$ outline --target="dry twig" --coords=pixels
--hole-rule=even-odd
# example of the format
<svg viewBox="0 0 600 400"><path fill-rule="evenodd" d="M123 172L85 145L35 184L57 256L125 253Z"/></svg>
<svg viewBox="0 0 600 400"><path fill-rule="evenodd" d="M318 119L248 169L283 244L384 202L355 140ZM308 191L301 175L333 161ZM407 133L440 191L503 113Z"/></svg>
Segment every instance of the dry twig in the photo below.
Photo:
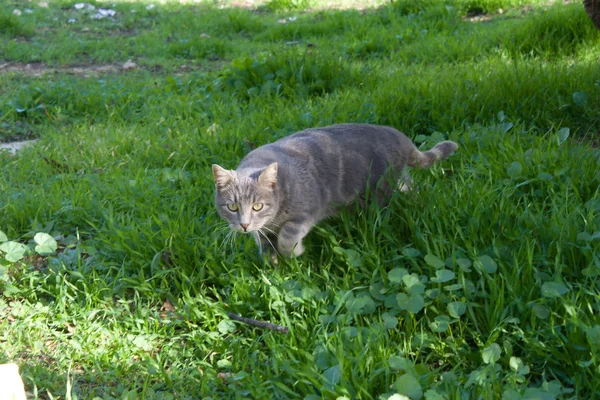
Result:
<svg viewBox="0 0 600 400"><path fill-rule="evenodd" d="M268 322L260 321L248 318L229 312L226 313L230 319L238 321L246 324L264 329L268 329L276 331L280 333L288 334L289 330L287 327L275 324Z"/></svg>

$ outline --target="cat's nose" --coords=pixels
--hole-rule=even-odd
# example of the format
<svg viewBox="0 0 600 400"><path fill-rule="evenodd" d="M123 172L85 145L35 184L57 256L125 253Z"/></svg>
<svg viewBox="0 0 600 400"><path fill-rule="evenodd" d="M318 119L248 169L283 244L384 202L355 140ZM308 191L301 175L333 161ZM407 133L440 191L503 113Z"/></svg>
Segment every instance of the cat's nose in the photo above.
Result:
<svg viewBox="0 0 600 400"><path fill-rule="evenodd" d="M240 224L244 231L246 231L249 225L248 223L242 223Z"/></svg>

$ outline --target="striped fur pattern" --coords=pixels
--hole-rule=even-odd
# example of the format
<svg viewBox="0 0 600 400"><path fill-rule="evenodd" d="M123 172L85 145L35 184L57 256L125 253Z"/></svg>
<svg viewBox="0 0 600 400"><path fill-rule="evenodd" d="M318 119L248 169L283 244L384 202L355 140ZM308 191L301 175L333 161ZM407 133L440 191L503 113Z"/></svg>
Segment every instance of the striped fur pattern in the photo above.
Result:
<svg viewBox="0 0 600 400"><path fill-rule="evenodd" d="M449 141L440 142L430 150L421 153L407 136L393 128L366 124L341 124L305 130L253 150L242 160L236 170L227 170L215 164L212 169L216 187L215 201L218 212L232 230L252 234L261 250L271 253L276 262L276 253L284 256L301 255L304 250L302 241L315 224L323 219L335 215L338 206L349 204L369 188L383 202L395 190L409 191L411 182L406 167L427 167L437 161L445 159L458 149L456 143ZM391 188L389 182L398 182Z"/></svg>

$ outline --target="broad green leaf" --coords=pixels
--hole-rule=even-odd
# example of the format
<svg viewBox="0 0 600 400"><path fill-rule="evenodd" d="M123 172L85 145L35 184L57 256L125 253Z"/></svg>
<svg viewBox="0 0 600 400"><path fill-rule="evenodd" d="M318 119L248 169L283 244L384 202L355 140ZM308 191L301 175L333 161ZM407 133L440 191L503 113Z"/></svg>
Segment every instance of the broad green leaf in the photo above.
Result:
<svg viewBox="0 0 600 400"><path fill-rule="evenodd" d="M413 273L409 275L405 275L402 280L406 287L407 294L421 294L425 292L425 287L420 281L418 275Z"/></svg>
<svg viewBox="0 0 600 400"><path fill-rule="evenodd" d="M454 291L459 290L463 288L463 285L459 283L455 284L453 284L445 286L444 285L444 290L450 291Z"/></svg>
<svg viewBox="0 0 600 400"><path fill-rule="evenodd" d="M350 297L345 303L346 308L349 313L354 314L360 313L365 306L366 304L364 297L356 298L358 297Z"/></svg>
<svg viewBox="0 0 600 400"><path fill-rule="evenodd" d="M511 369L515 372L521 375L525 375L529 374L530 370L528 366L524 364L522 360L520 358L516 357L510 357L510 359L509 364Z"/></svg>
<svg viewBox="0 0 600 400"><path fill-rule="evenodd" d="M25 254L28 250L28 247L20 243L12 241L1 243L0 247L0 251L5 252L4 257L7 261L12 262L16 262L23 258Z"/></svg>
<svg viewBox="0 0 600 400"><path fill-rule="evenodd" d="M465 272L470 272L471 270L471 261L468 259L464 258L460 258L456 260L456 262L461 269L462 270Z"/></svg>
<svg viewBox="0 0 600 400"><path fill-rule="evenodd" d="M323 372L323 376L330 385L333 386L338 384L341 378L341 368L339 364L329 368Z"/></svg>
<svg viewBox="0 0 600 400"><path fill-rule="evenodd" d="M406 257L409 258L413 258L417 257L421 255L421 253L419 250L412 248L408 247L410 248L405 248L402 250L402 254Z"/></svg>
<svg viewBox="0 0 600 400"><path fill-rule="evenodd" d="M455 301L448 304L447 307L449 314L454 318L460 318L466 311L466 306L463 302L459 301Z"/></svg>
<svg viewBox="0 0 600 400"><path fill-rule="evenodd" d="M444 332L448 329L449 325L449 321L450 319L448 316L444 315L440 315L435 317L434 321L429 324L429 325L433 332L440 333Z"/></svg>
<svg viewBox="0 0 600 400"><path fill-rule="evenodd" d="M224 319L218 324L217 328L221 334L225 335L226 334L235 331L235 324L232 320Z"/></svg>
<svg viewBox="0 0 600 400"><path fill-rule="evenodd" d="M558 381L554 380L550 381L544 381L541 386L541 388L545 390L547 393L552 395L556 397L558 397L563 393L563 389L561 385Z"/></svg>
<svg viewBox="0 0 600 400"><path fill-rule="evenodd" d="M334 247L334 252L343 256L344 256L349 267L354 268L359 267L362 263L362 257L360 253L355 250L351 249L346 249L339 247Z"/></svg>
<svg viewBox="0 0 600 400"><path fill-rule="evenodd" d="M596 347L600 347L600 325L595 325L595 326L587 328L586 330L586 334L588 341L592 346Z"/></svg>
<svg viewBox="0 0 600 400"><path fill-rule="evenodd" d="M35 250L38 254L43 255L47 255L56 253L57 247L57 243L55 239L50 235L46 233L40 232L34 236L34 240L37 245L35 246Z"/></svg>
<svg viewBox="0 0 600 400"><path fill-rule="evenodd" d="M315 365L321 370L323 371L327 369L337 362L334 358L329 352L324 345L318 344L313 352L313 357Z"/></svg>
<svg viewBox="0 0 600 400"><path fill-rule="evenodd" d="M387 297L386 294L388 290L384 285L382 281L377 281L379 282L372 283L369 287L369 292L371 296L375 299L380 301L384 301Z"/></svg>
<svg viewBox="0 0 600 400"><path fill-rule="evenodd" d="M550 314L550 310L547 306L540 304L535 304L533 307L533 311L537 318L542 319L547 319Z"/></svg>
<svg viewBox="0 0 600 400"><path fill-rule="evenodd" d="M484 255L477 258L477 261L482 268L489 274L494 274L497 270L497 265L495 261L490 257L486 255Z"/></svg>
<svg viewBox="0 0 600 400"><path fill-rule="evenodd" d="M578 241L591 241L591 235L587 232L579 232L576 237Z"/></svg>
<svg viewBox="0 0 600 400"><path fill-rule="evenodd" d="M564 284L556 282L547 282L542 285L541 291L544 297L552 298L556 298L561 297L569 291L569 290Z"/></svg>
<svg viewBox="0 0 600 400"><path fill-rule="evenodd" d="M313 394L308 394L302 399L305 400L322 400L322 396L320 396ZM209 397L208 400L213 400L213 398L211 397ZM93 400L95 400L94 398Z"/></svg>
<svg viewBox="0 0 600 400"><path fill-rule="evenodd" d="M8 241L8 237L7 236L4 232L0 231L0 243L2 243Z"/></svg>
<svg viewBox="0 0 600 400"><path fill-rule="evenodd" d="M137 335L132 341L131 339L131 343L137 347L145 351L150 351L154 348L153 344L148 335Z"/></svg>
<svg viewBox="0 0 600 400"><path fill-rule="evenodd" d="M397 296L398 295L393 294L386 297L384 303L385 307L390 308L394 308L398 307Z"/></svg>
<svg viewBox="0 0 600 400"><path fill-rule="evenodd" d="M367 314L372 313L375 309L375 304L371 297L365 295L361 295L350 299L346 302L346 308L350 314Z"/></svg>
<svg viewBox="0 0 600 400"><path fill-rule="evenodd" d="M382 313L382 318L384 322L384 327L387 329L395 329L398 324L398 318L388 313Z"/></svg>
<svg viewBox="0 0 600 400"><path fill-rule="evenodd" d="M441 269L436 271L436 277L431 279L432 282L438 283L442 283L447 282L455 278L455 273L452 271L445 269Z"/></svg>
<svg viewBox="0 0 600 400"><path fill-rule="evenodd" d="M425 304L423 296L419 294L413 294L409 296L404 293L397 294L397 302L400 309L406 310L413 314L416 314L422 310Z"/></svg>
<svg viewBox="0 0 600 400"><path fill-rule="evenodd" d="M517 178L521 175L523 167L522 166L520 162L516 161L515 161L511 163L511 164L507 169L507 173L509 177L514 178L512 179Z"/></svg>
<svg viewBox="0 0 600 400"><path fill-rule="evenodd" d="M444 395L439 393L433 389L430 389L426 391L424 395L425 396L425 400L447 400L447 397Z"/></svg>
<svg viewBox="0 0 600 400"><path fill-rule="evenodd" d="M431 254L427 254L424 258L425 262L429 265L435 268L441 268L445 266L445 263L440 258L435 255Z"/></svg>
<svg viewBox="0 0 600 400"><path fill-rule="evenodd" d="M485 364L494 364L500 359L501 353L501 348L498 344L494 343L489 346L483 349L482 354L482 358Z"/></svg>
<svg viewBox="0 0 600 400"><path fill-rule="evenodd" d="M504 391L502 395L502 400L523 400L523 398L521 394L515 390L513 389L509 389L505 391Z"/></svg>
<svg viewBox="0 0 600 400"><path fill-rule="evenodd" d="M579 92L574 92L572 96L574 104L579 107L585 107L586 103L587 103L588 97L587 93L584 91L577 91Z"/></svg>
<svg viewBox="0 0 600 400"><path fill-rule="evenodd" d="M563 143L567 140L570 135L570 128L566 127L563 127L558 131L556 135L557 139L559 145Z"/></svg>
<svg viewBox="0 0 600 400"><path fill-rule="evenodd" d="M318 319L321 324L326 325L332 323L333 323L336 321L336 317L332 315L328 314L321 314L323 315L319 315Z"/></svg>
<svg viewBox="0 0 600 400"><path fill-rule="evenodd" d="M406 373L399 377L395 383L395 387L398 393L407 396L413 400L418 400L423 397L423 393L422 388L418 380L412 374Z"/></svg>
<svg viewBox="0 0 600 400"><path fill-rule="evenodd" d="M403 371L405 372L412 371L414 367L414 363L411 361L403 357L397 356L390 356L388 360L389 365L392 370L397 371Z"/></svg>
<svg viewBox="0 0 600 400"><path fill-rule="evenodd" d="M407 294L411 295L416 294L423 294L425 291L425 286L421 283L417 283L419 284L415 284L407 288L406 289Z"/></svg>
<svg viewBox="0 0 600 400"><path fill-rule="evenodd" d="M347 249L346 252L347 261L350 267L357 268L355 267L360 267L362 264L362 255L358 252L354 250L350 249Z"/></svg>
<svg viewBox="0 0 600 400"><path fill-rule="evenodd" d="M505 133L512 129L514 125L512 122L503 122L505 123L501 123L499 126L502 132Z"/></svg>
<svg viewBox="0 0 600 400"><path fill-rule="evenodd" d="M406 269L402 268L395 268L388 272L388 279L392 282L396 283L400 283L402 282L402 278L406 275L408 275L408 271Z"/></svg>
<svg viewBox="0 0 600 400"><path fill-rule="evenodd" d="M520 398L520 400L556 400L558 396L552 395L554 394L549 393L541 388L527 388L524 392Z"/></svg>

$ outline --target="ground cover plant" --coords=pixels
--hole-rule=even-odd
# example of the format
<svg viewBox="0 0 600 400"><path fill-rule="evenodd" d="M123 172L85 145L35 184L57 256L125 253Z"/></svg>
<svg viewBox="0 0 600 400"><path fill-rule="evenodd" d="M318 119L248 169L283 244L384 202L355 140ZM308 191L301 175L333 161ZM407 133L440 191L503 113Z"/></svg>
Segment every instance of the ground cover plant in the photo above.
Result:
<svg viewBox="0 0 600 400"><path fill-rule="evenodd" d="M252 5L217 2L62 2L6 1L0 5L0 141L38 139L36 144L13 155L0 151L0 363L17 362L32 398L93 399L297 398L302 399L595 399L600 394L600 217L598 132L600 128L600 37L580 4L531 0L350 1L333 10L326 2L273 0ZM390 124L411 136L424 149L445 138L458 142L460 151L442 165L413 174L419 191L395 195L387 208L351 209L317 227L307 238L305 256L265 267L249 237L225 242L227 232L214 209L211 163L233 168L248 150L300 129L339 122ZM286 326L288 334L257 328L232 320L229 313Z"/></svg>

